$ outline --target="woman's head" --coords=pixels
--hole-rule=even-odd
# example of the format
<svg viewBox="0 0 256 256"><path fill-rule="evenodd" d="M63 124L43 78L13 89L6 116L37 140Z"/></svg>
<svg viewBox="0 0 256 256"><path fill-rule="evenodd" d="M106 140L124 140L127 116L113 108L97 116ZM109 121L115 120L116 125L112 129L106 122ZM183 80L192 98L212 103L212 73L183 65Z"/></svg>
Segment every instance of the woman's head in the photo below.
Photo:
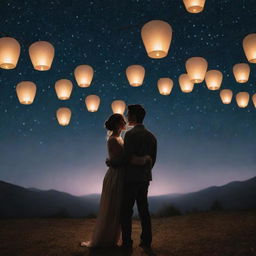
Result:
<svg viewBox="0 0 256 256"><path fill-rule="evenodd" d="M123 115L119 114L112 114L105 123L105 128L110 131L115 132L120 132L120 131L125 129L126 123L125 119L124 119Z"/></svg>

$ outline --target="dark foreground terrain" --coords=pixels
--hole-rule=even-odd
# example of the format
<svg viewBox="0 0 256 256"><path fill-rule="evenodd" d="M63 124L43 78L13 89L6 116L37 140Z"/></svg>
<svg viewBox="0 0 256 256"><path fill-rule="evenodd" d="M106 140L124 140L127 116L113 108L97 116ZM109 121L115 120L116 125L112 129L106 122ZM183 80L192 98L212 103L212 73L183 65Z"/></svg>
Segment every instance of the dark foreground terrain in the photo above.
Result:
<svg viewBox="0 0 256 256"><path fill-rule="evenodd" d="M256 256L256 211L245 212L222 212L200 213L160 219L153 219L153 248L155 255L162 256ZM104 250L98 250L90 251L86 248L79 247L79 242L89 239L95 220L95 219L17 219L13 220L0 220L0 256L72 256L99 256L146 255L145 251L138 247L139 240L140 226L138 221L134 221L133 231L134 249L132 253L125 253L119 249L115 249L110 251Z"/></svg>

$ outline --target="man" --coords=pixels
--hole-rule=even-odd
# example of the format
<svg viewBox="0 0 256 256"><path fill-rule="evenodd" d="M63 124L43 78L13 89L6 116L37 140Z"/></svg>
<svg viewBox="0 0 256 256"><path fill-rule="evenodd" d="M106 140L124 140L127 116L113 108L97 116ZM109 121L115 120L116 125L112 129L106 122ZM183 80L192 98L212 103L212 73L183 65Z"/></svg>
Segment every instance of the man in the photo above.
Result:
<svg viewBox="0 0 256 256"><path fill-rule="evenodd" d="M141 236L140 246L147 250L151 248L152 237L151 222L148 206L148 197L147 199L149 183L152 179L152 175L151 170L156 162L157 142L155 137L151 132L147 130L143 124L143 122L146 112L141 105L128 105L128 122L130 126L134 126L132 129L126 132L124 140L124 153L126 166L124 186L124 191L121 215L122 238L123 242L122 247L128 248L132 248L133 242L131 238L133 207L136 202L141 222L142 231ZM133 155L141 157L142 156L149 155L152 160L152 167L145 166L141 166L130 164L130 159Z"/></svg>

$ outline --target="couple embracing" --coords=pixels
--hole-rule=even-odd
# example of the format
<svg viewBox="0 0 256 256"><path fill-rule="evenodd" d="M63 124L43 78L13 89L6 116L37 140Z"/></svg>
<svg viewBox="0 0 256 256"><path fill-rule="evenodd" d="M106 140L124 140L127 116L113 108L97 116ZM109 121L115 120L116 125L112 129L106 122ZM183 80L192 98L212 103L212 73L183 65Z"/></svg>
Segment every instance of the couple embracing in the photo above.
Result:
<svg viewBox="0 0 256 256"><path fill-rule="evenodd" d="M106 163L109 167L104 178L99 211L95 226L90 241L82 242L80 246L85 246L90 248L101 247L116 247L122 233L122 243L121 247L125 249L131 249L133 244L131 236L132 228L132 223L133 207L136 201L142 228L140 246L146 249L150 249L152 240L152 236L151 221L148 206L148 190L149 184L152 179L152 169L156 161L157 142L155 136L144 127L143 122L146 112L144 108L140 105L129 105L127 117L129 126L134 126L131 130L127 131L123 140L120 135L123 130L125 130L126 124L125 118L120 114L112 114L105 123L105 128L111 132L107 142L108 148L108 156Z"/></svg>

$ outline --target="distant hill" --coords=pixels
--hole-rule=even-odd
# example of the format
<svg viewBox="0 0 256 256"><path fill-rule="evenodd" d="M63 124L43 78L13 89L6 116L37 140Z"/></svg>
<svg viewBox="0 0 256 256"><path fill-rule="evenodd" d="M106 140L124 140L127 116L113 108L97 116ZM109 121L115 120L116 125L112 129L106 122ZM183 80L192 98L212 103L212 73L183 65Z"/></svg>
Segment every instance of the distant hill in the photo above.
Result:
<svg viewBox="0 0 256 256"><path fill-rule="evenodd" d="M158 209L164 205L168 205L172 204L183 212L190 211L201 210L209 210L215 201L219 202L225 210L237 210L252 209L256 209L256 177L245 181L235 181L222 186L215 186L204 189L196 192L185 194L157 196L151 197L150 200L151 211L154 212L158 211Z"/></svg>
<svg viewBox="0 0 256 256"><path fill-rule="evenodd" d="M34 188L25 188L1 181L0 182L0 218L12 218L51 217L86 217L86 216L97 212L100 196L97 194L82 196L74 196L67 193L61 192L54 190L41 190ZM198 210L209 210L214 202L218 201L225 210L233 210L256 209L256 177L245 181L237 181L229 183L223 186L216 186L207 188L196 192L184 194L172 194L160 196L153 196L149 198L150 209L152 213L156 213L164 206L173 205L183 212Z"/></svg>
<svg viewBox="0 0 256 256"><path fill-rule="evenodd" d="M97 202L94 200L90 200L90 198L82 198L71 195L70 194L53 190L44 191L32 189L28 189L18 186L1 181L0 182L0 218L11 218L24 217L28 218L33 217L60 217L58 216L67 217L84 217L92 212L96 212L97 206Z"/></svg>

